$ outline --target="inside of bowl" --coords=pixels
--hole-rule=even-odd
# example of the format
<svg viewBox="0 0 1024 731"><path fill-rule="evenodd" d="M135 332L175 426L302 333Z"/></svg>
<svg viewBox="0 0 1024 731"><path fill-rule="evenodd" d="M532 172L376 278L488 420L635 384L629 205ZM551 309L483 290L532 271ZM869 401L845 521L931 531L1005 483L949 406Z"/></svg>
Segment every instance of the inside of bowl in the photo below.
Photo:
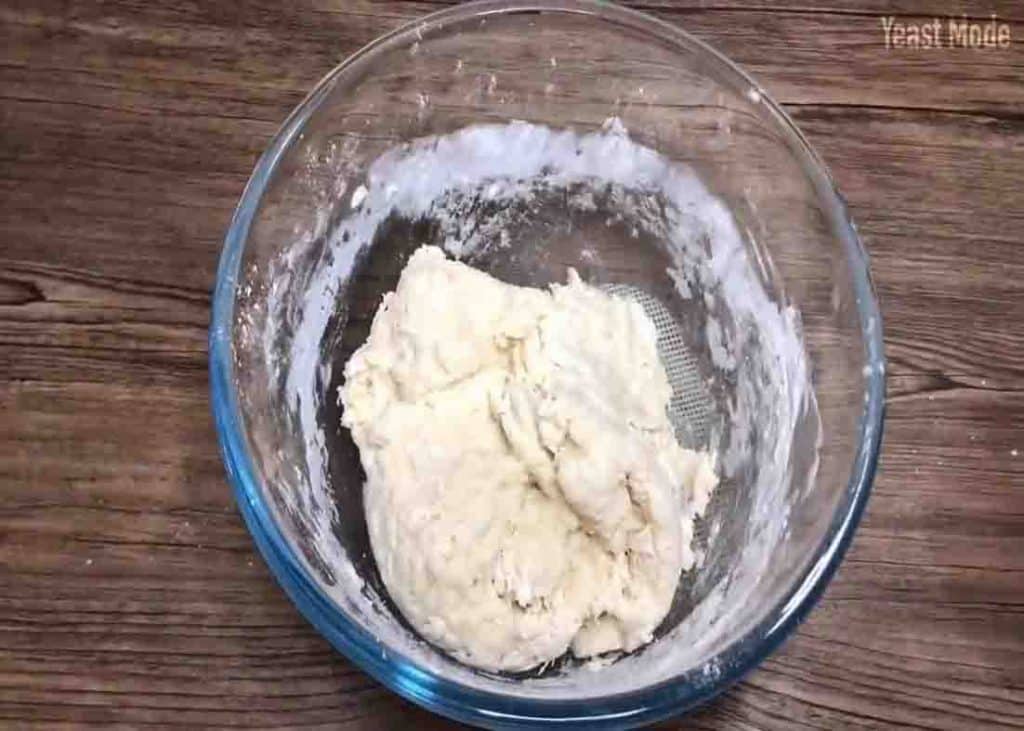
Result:
<svg viewBox="0 0 1024 731"><path fill-rule="evenodd" d="M254 215L238 275L233 332L234 370L248 446L260 476L262 494L314 585L385 652L470 687L526 697L580 698L641 688L664 680L720 674L725 651L765 621L807 573L846 493L864 399L864 351L847 254L837 239L840 226L810 161L757 90L725 64L716 67L703 50L621 24L572 13L513 13L428 25L389 42L335 75L293 127ZM704 560L682 581L676 602L651 645L594 673L569 657L525 679L480 673L458 663L418 638L386 597L366 534L358 452L341 424L337 394L347 357L363 342L382 294L392 289L411 251L428 242L507 282L537 287L564 280L569 266L594 285L632 287L655 299L676 320L710 403L704 427L680 430L680 437L715 452L722 480L698 539Z"/></svg>

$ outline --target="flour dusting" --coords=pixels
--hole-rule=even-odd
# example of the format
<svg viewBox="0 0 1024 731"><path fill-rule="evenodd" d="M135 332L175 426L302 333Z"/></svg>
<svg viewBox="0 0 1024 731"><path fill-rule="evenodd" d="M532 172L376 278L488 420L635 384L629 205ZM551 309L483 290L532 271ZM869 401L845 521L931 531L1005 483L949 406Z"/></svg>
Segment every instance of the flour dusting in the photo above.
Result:
<svg viewBox="0 0 1024 731"><path fill-rule="evenodd" d="M730 623L734 623L787 527L786 485L791 481L791 449L797 425L815 411L798 313L767 287L761 267L727 207L710 193L694 170L632 140L618 119L610 119L602 130L585 134L524 123L472 126L444 136L424 138L394 148L373 162L362 180L346 180L334 189L351 192L311 269L295 273L293 260L283 259L273 279L284 283L268 293L267 323L263 331L268 359L282 332L291 331L289 358L271 361L284 371L272 375L282 383L296 427L303 433L309 490L281 490L282 510L300 525L316 561L330 568L324 590L351 618L381 642L380 648L473 688L501 686L502 693L533 697L559 692L564 697L583 697L638 688L686 672L709 676L724 671L712 660ZM363 257L387 220L430 220L445 251L461 260L521 245L507 234L511 216L528 215L532 200L563 190L566 207L602 212L609 206L609 226L625 220L637 236L657 239L669 263L663 276L675 286L673 296L706 312L702 333L711 382L729 385L716 391L718 412L710 427L710 447L718 454L720 474L752 495L745 537L730 571L705 592L701 601L673 628L668 628L645 650L596 670L571 665L534 679L516 681L475 671L452 661L402 627L354 566L331 527L339 519L330 481L324 436L317 417L333 374L323 346L346 318L345 299ZM713 546L719 527L713 520L707 531ZM486 207L465 205L470 199L486 199ZM325 227L326 213L316 226Z"/></svg>

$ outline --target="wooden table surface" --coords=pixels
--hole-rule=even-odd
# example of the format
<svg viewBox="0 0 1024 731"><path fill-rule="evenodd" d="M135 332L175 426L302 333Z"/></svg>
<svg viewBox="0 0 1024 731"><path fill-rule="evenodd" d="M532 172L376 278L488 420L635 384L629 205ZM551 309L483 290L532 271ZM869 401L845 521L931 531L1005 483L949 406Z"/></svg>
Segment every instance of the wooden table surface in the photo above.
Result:
<svg viewBox="0 0 1024 731"><path fill-rule="evenodd" d="M196 2L17 0L0 9L0 725L392 727L407 723L441 727L445 723L397 698L339 656L295 611L258 556L234 505L217 449L208 401L206 334L216 262L230 215L257 157L286 115L328 69L375 36L444 3L347 0ZM859 0L857 6L808 0L786 10L755 0L635 3L707 40L749 69L785 107L831 166L868 247L884 315L890 393L882 467L853 547L817 609L787 644L738 686L679 726L708 729L897 726L960 729L1024 726L1024 167L1024 5L1017 2ZM1008 48L886 49L886 13L902 23L997 14L1012 35Z"/></svg>

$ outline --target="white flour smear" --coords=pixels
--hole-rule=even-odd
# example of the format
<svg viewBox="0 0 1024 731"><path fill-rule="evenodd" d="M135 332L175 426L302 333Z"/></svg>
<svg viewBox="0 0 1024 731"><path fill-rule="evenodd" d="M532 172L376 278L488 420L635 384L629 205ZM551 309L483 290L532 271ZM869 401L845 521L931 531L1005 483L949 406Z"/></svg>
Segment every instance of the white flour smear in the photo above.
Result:
<svg viewBox="0 0 1024 731"><path fill-rule="evenodd" d="M398 147L376 159L359 185L336 185L334 190L349 190L348 212L337 224L315 269L300 276L306 283L301 300L287 303L286 290L293 278L294 255L285 257L273 273L264 338L268 359L285 317L295 329L287 373L272 373L272 383L283 379L292 416L304 435L311 490L300 495L282 489L285 510L302 525L321 560L330 567L336 582L324 587L334 602L380 641L381 653L398 652L414 663L472 687L528 697L557 695L565 698L627 692L687 671L711 676L725 670L709 660L736 631L727 629L745 604L787 527L786 487L792 479L790 450L797 423L815 408L797 312L769 297L758 266L727 207L709 193L693 171L633 141L615 118L597 133L580 134L524 123L473 126L445 136L426 138ZM711 315L704 330L716 378L728 379L730 396L710 431L722 475L753 475L742 487L752 495L747 535L734 566L680 624L639 653L616 662L579 666L524 681L483 674L458 664L404 629L358 574L331 528L338 515L326 470L325 441L316 417L331 377L320 348L359 258L383 222L395 214L409 219L428 218L440 224L444 247L453 257L465 257L503 237L492 234L503 225L499 205L484 216L446 203L477 191L498 204L529 200L540 177L548 190L572 186L574 190L615 185L627 190L656 194L666 203L656 216L649 210L635 210L633 224L662 240L673 262L669 275L682 299L702 298Z"/></svg>

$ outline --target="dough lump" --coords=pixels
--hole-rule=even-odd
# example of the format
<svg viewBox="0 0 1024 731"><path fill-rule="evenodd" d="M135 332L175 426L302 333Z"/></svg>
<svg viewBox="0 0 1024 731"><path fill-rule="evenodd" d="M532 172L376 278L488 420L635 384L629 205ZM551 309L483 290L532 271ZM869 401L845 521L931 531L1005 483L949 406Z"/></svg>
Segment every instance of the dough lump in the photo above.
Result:
<svg viewBox="0 0 1024 731"><path fill-rule="evenodd" d="M672 393L656 350L656 329L639 304L589 287L570 269L568 282L545 291L509 285L450 259L437 247L421 247L411 257L394 292L385 296L366 343L348 360L342 392L343 424L352 430L367 477L363 495L372 550L388 592L408 621L424 636L465 663L488 670L521 671L554 659L571 649L577 657L634 649L648 641L670 608L681 573L695 563L690 546L694 516L702 513L717 482L709 455L681 448L665 412Z"/></svg>

